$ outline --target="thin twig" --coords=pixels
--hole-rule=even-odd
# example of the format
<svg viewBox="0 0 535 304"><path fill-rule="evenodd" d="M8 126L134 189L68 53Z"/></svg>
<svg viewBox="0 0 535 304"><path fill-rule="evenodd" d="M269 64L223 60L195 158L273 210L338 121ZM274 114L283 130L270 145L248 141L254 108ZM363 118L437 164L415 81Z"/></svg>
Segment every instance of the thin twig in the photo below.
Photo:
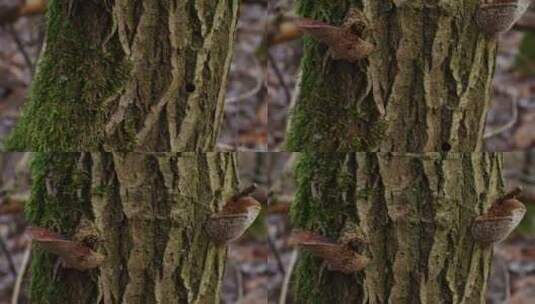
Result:
<svg viewBox="0 0 535 304"><path fill-rule="evenodd" d="M12 299L11 304L15 304L19 303L19 297L23 280L26 270L30 260L31 255L31 251L32 243L31 240L28 244L24 254L22 264L19 270L12 297Z"/></svg>
<svg viewBox="0 0 535 304"><path fill-rule="evenodd" d="M268 231L267 236L268 245L273 253L277 262L277 265L280 271L284 276L286 272L279 253Z"/></svg>
<svg viewBox="0 0 535 304"><path fill-rule="evenodd" d="M511 280L509 270L507 266L505 266L504 269L504 285L505 301L502 303L510 303L511 293Z"/></svg>
<svg viewBox="0 0 535 304"><path fill-rule="evenodd" d="M282 87L284 91L286 99L286 104L290 104L291 102L291 93L284 79L284 76L277 64L277 63L271 53L268 50L267 54L268 62L270 62L272 67L275 74L278 79L279 83Z"/></svg>
<svg viewBox="0 0 535 304"><path fill-rule="evenodd" d="M257 70L261 70L259 61L254 54L251 57L254 63L254 70L256 71L255 80L255 86L251 90L240 95L236 97L230 97L225 99L225 104L230 104L237 103L243 100L251 97L256 95L264 86L264 80L265 78L262 72ZM232 127L233 131L232 134L234 141L234 150L244 151L239 147L239 137L238 130ZM232 116L227 119L230 121L234 120L239 115L233 111L230 115Z"/></svg>
<svg viewBox="0 0 535 304"><path fill-rule="evenodd" d="M27 66L30 70L32 76L34 73L34 66L30 57L25 48L23 43L18 35L17 31L14 28L12 24L7 24L9 25L6 25L7 32L9 33L16 44L18 49L22 55Z"/></svg>
<svg viewBox="0 0 535 304"><path fill-rule="evenodd" d="M10 253L2 237L0 235L0 249L5 257L8 263L9 268L11 272L16 279L17 276L17 272L13 261Z"/></svg>
<svg viewBox="0 0 535 304"><path fill-rule="evenodd" d="M490 131L485 134L484 135L484 139L488 139L495 136L500 134L513 127L516 123L518 119L519 114L518 107L518 98L515 93L515 95L511 96L513 97L512 111L513 111L512 115L513 115L512 119L506 124L503 126Z"/></svg>
<svg viewBox="0 0 535 304"><path fill-rule="evenodd" d="M297 260L298 254L298 249L293 249L290 261L286 275L285 275L281 291L279 300L279 304L285 304L286 302L287 295L292 274Z"/></svg>
<svg viewBox="0 0 535 304"><path fill-rule="evenodd" d="M263 85L263 77L262 73L255 73L257 74L255 80L255 86L250 90L240 95L235 97L231 97L226 99L226 103L230 104L231 103L236 103L243 100L247 99L255 95L262 89ZM253 56L252 58L254 62L255 67L254 70L258 70L260 69L260 65L257 58Z"/></svg>
<svg viewBox="0 0 535 304"><path fill-rule="evenodd" d="M243 283L243 277L240 266L239 265L235 265L236 277L237 290L238 294L237 296L238 300L237 303L241 303L242 300L244 296Z"/></svg>

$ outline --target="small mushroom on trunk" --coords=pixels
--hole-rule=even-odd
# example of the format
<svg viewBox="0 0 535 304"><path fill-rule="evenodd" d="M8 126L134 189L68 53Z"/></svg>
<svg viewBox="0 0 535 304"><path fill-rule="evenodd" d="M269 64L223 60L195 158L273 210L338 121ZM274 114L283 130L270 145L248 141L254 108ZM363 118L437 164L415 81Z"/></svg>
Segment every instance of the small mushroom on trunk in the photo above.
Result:
<svg viewBox="0 0 535 304"><path fill-rule="evenodd" d="M367 57L371 54L374 49L374 45L362 39L357 35L351 31L350 26L344 27L333 26L323 22L310 19L301 19L297 24L298 28L315 39L329 47L329 50L334 59L339 59L354 63Z"/></svg>
<svg viewBox="0 0 535 304"><path fill-rule="evenodd" d="M368 265L370 261L367 257L360 255L352 249L346 244L340 244L316 233L308 231L294 231L289 242L305 250L322 259L326 264L328 269L332 271L337 271L348 274L354 273L363 270Z"/></svg>
<svg viewBox="0 0 535 304"><path fill-rule="evenodd" d="M98 267L104 260L104 256L94 251L90 248L80 243L74 241L68 240L61 235L44 228L36 227L27 227L27 233L33 241L46 251L60 257L66 268L71 268L82 271Z"/></svg>

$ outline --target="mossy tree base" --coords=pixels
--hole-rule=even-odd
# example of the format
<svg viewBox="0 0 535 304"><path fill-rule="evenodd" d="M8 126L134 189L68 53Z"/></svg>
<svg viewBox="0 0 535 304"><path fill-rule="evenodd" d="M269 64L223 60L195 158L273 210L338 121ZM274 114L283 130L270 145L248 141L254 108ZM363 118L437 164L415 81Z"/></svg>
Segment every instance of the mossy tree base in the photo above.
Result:
<svg viewBox="0 0 535 304"><path fill-rule="evenodd" d="M203 226L208 217L222 207L222 202L237 191L237 176L235 158L232 153L179 154L92 153L43 153L37 155L32 168L34 180L32 197L26 211L30 224L51 229L70 238L88 225L94 234L89 240L91 246L106 257L104 262L96 271L84 272L62 268L54 275L57 258L38 248L34 248L30 294L33 303L41 304L72 303L137 303L141 304L162 303L219 303L219 291L224 270L225 248L216 245L207 238Z"/></svg>
<svg viewBox="0 0 535 304"><path fill-rule="evenodd" d="M301 254L294 277L295 303L319 303L430 303L485 304L485 293L492 252L490 247L483 248L471 237L471 226L475 217L483 213L503 190L501 155L476 153L437 153L415 154L380 153L302 153L297 168L298 192L291 210L291 218L295 228L311 230L337 240L345 227L358 227L370 243L360 253L371 259L370 264L361 272L351 275L334 272L325 268L320 260L305 252Z"/></svg>

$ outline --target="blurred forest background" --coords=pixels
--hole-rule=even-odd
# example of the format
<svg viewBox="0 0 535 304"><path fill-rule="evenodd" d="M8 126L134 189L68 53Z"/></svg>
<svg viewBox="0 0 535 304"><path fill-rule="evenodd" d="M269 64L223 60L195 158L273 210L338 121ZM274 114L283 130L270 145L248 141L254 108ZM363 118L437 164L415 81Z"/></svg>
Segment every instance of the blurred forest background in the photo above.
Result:
<svg viewBox="0 0 535 304"><path fill-rule="evenodd" d="M254 182L269 190L269 206L246 236L232 244L229 253L223 291L224 303L279 303L281 293L287 277L296 254L296 250L288 245L290 227L287 214L295 189L292 177L292 168L296 154L282 153L255 153L246 151L278 151L283 140L301 54L300 34L294 25L293 0L244 0L241 7L235 51L228 88L225 119L218 145L221 151L238 150L239 154L242 186ZM486 149L493 151L527 151L505 153L505 178L509 188L520 184L525 190L523 200L530 210L519 230L506 242L497 247L488 294L489 303L500 303L507 298L513 303L535 303L535 12L530 10L513 30L501 36L494 87L492 107L488 115L486 133ZM2 141L17 122L29 88L45 33L44 0L27 0L27 8L17 15L0 4L0 151L2 151ZM28 153L0 153L0 304L9 303L16 286L17 274L24 263L30 243L23 233L25 226L23 210L30 188L29 163L32 156ZM18 303L26 303L23 283ZM10 0L0 2L15 5L25 1Z"/></svg>

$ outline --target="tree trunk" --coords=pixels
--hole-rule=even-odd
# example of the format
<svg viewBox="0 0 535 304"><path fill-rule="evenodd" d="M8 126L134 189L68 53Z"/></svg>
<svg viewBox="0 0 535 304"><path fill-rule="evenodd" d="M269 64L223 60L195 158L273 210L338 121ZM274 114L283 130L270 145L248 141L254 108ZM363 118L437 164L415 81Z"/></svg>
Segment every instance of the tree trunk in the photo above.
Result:
<svg viewBox="0 0 535 304"><path fill-rule="evenodd" d="M222 120L226 81L230 63L237 20L238 0L209 1L205 0L173 1L126 0L108 1L51 0L48 6L48 28L46 41L23 117L9 139L8 148L12 150L51 151L95 151L99 149L129 151L213 151Z"/></svg>
<svg viewBox="0 0 535 304"><path fill-rule="evenodd" d="M31 224L60 232L71 239L82 231L92 231L91 237L82 239L105 257L104 263L96 270L82 272L62 267L54 271L57 257L44 252L39 246L34 250L32 266L32 280L30 294L33 303L197 303L219 303L219 291L224 268L225 248L216 245L208 239L203 227L210 214L220 209L224 199L235 193L237 182L235 155L228 153L139 154L135 153L66 153L36 155L32 168L34 180L32 198L26 213Z"/></svg>
<svg viewBox="0 0 535 304"><path fill-rule="evenodd" d="M305 45L297 94L287 137L286 148L290 151L320 151L324 152L347 151L421 152L450 151L480 151L483 147L483 130L490 97L491 82L494 70L496 46L495 39L487 36L478 29L474 17L479 0L453 1L368 1L351 0L330 1L298 0L298 14L334 25L340 25L351 6L361 9L368 21L368 27L363 38L375 45L375 50L368 58L353 64L330 57L326 46L308 37L304 40ZM392 2L405 4L396 5Z"/></svg>
<svg viewBox="0 0 535 304"><path fill-rule="evenodd" d="M485 290L490 267L491 249L482 247L472 239L471 226L474 218L482 213L503 192L502 169L502 158L500 154L475 153L437 153L415 154L379 153L339 153L333 154L303 153L297 166L298 190L291 212L293 223L297 228L311 230L336 240L346 228L356 224L370 244L364 245L361 253L372 261L363 271L350 275L323 268L321 260L303 251L295 272L295 303L464 303L485 303Z"/></svg>

